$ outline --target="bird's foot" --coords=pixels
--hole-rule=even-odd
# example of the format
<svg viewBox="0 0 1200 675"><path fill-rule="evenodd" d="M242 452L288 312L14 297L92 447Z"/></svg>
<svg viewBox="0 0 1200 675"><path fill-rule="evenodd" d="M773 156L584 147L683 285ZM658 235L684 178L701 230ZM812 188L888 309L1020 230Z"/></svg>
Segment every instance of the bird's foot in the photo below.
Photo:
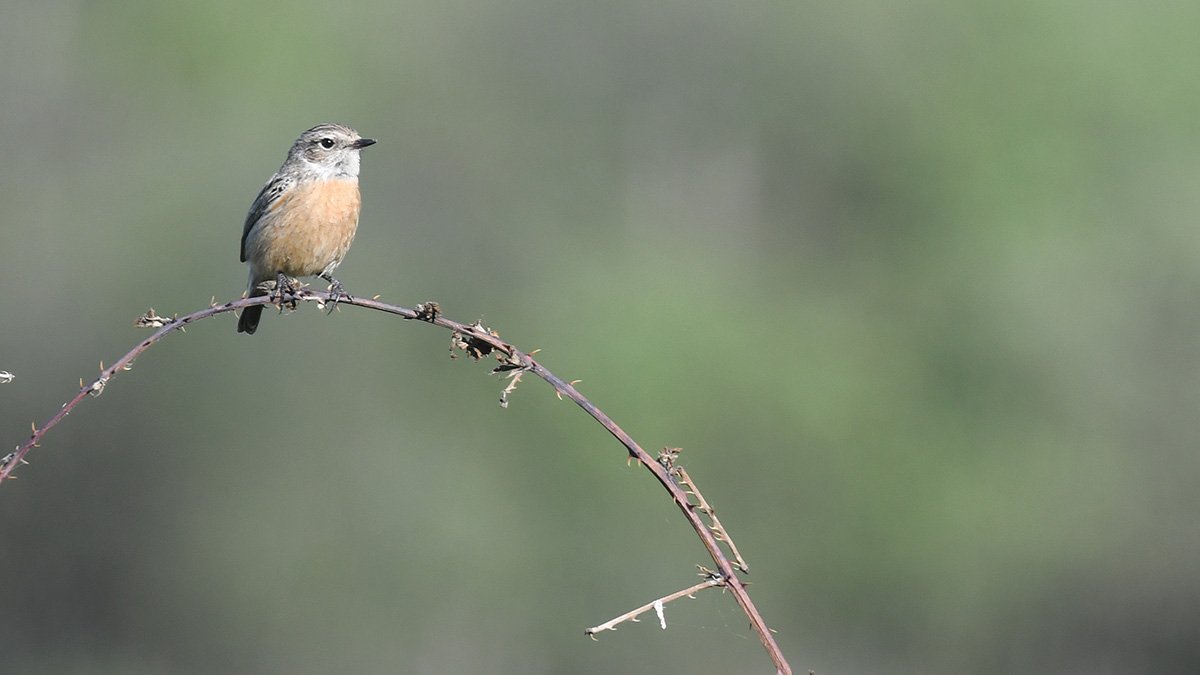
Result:
<svg viewBox="0 0 1200 675"><path fill-rule="evenodd" d="M350 295L344 291L342 283L331 275L323 275L322 277L331 283L328 290L329 294L329 299L327 313L332 313L342 298L351 299Z"/></svg>
<svg viewBox="0 0 1200 675"><path fill-rule="evenodd" d="M297 305L296 294L299 289L295 280L280 272L277 275L274 289L271 295L272 302L278 304L281 312L285 306L295 311ZM287 303L283 302L285 296L291 296Z"/></svg>

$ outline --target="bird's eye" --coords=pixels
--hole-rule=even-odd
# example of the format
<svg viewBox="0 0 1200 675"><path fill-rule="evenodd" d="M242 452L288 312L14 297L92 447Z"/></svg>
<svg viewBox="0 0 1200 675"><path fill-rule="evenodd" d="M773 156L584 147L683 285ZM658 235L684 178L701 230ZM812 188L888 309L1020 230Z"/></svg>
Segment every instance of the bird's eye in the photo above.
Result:
<svg viewBox="0 0 1200 675"><path fill-rule="evenodd" d="M330 138L327 137L320 140L320 144L323 148L328 149L332 148L334 145L334 141Z"/></svg>

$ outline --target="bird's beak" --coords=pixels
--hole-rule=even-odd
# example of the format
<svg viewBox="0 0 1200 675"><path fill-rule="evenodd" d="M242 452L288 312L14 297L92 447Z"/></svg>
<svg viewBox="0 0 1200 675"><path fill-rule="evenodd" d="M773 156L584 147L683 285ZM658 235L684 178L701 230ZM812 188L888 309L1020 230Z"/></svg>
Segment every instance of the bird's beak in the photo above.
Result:
<svg viewBox="0 0 1200 675"><path fill-rule="evenodd" d="M368 138L359 138L351 143L351 147L357 149L361 149L372 145L378 142L374 139Z"/></svg>

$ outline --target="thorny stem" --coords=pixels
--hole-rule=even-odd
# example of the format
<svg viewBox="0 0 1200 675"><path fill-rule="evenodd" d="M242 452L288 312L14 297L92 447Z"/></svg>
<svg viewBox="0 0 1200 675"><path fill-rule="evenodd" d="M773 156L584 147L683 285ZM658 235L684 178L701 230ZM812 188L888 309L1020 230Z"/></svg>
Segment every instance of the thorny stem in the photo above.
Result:
<svg viewBox="0 0 1200 675"><path fill-rule="evenodd" d="M671 475L670 470L650 455L626 432L571 384L552 373L528 354L503 341L479 324L469 325L441 317L436 310L422 307L420 311L356 296L349 297L342 295L338 304L357 306L431 323L467 337L476 344L485 343L506 356L507 367L498 368L497 372L516 369L533 373L551 385L559 395L569 398L599 423L626 448L630 456L651 472L668 493L694 530L717 567L716 571L747 617L780 674L791 675L791 669L730 561L710 529L703 521L696 505L690 503L686 492ZM8 480L46 433L60 422L87 396L99 396L117 372L129 370L137 357L169 334L202 319L256 305L273 304L270 296L256 296L220 304L212 304L207 308L176 318L157 317L152 310L138 320L137 325L157 328L154 333L106 368L90 383L83 386L59 411L40 427L34 427L31 437L14 451L0 458L0 483ZM315 301L321 304L334 300L328 292L303 288L274 299L285 304L296 301Z"/></svg>

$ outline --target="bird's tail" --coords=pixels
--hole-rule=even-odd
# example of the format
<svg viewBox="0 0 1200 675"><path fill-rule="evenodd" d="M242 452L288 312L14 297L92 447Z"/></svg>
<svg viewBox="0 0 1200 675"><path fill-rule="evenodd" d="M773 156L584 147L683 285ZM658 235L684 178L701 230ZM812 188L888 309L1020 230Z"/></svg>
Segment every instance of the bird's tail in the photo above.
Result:
<svg viewBox="0 0 1200 675"><path fill-rule="evenodd" d="M243 309L239 318L237 329L238 333L254 334L260 321L263 311L263 305L253 305ZM265 282L255 272L252 266L250 273L246 295L252 297L268 295L268 291L258 285Z"/></svg>
<svg viewBox="0 0 1200 675"><path fill-rule="evenodd" d="M243 309L238 322L237 328L237 332L241 333L254 334L258 326L263 310L263 305L253 305Z"/></svg>

